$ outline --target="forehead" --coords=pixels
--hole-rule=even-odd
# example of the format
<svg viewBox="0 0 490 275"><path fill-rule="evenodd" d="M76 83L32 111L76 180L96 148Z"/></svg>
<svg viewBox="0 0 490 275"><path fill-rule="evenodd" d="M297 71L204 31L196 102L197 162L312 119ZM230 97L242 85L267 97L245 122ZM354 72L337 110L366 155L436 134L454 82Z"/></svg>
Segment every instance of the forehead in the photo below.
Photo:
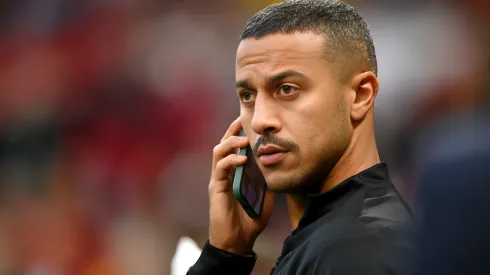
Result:
<svg viewBox="0 0 490 275"><path fill-rule="evenodd" d="M259 39L253 38L249 38L242 40L238 47L236 59L236 75L237 79L252 76L249 74L258 74L266 76L287 69L294 69L306 72L316 69L320 66L326 67L324 56L325 50L325 41L323 36L312 33L301 33L297 32L292 34L279 34L269 35Z"/></svg>

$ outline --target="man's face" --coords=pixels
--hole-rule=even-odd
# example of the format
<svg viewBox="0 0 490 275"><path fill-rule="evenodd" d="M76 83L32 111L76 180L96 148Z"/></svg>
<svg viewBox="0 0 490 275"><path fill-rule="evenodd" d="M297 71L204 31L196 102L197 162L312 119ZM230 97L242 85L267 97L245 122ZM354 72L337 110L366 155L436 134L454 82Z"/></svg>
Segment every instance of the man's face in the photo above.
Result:
<svg viewBox="0 0 490 275"><path fill-rule="evenodd" d="M243 127L254 150L256 160L267 181L269 189L280 192L291 192L303 189L306 183L320 183L325 180L333 166L348 146L352 133L352 127L349 112L350 108L343 95L348 86L337 82L334 73L334 65L328 63L324 57L325 41L322 36L311 33L295 33L287 35L279 34L269 35L260 39L250 38L243 40L238 47L236 65L237 93L240 101L241 111L240 115Z"/></svg>

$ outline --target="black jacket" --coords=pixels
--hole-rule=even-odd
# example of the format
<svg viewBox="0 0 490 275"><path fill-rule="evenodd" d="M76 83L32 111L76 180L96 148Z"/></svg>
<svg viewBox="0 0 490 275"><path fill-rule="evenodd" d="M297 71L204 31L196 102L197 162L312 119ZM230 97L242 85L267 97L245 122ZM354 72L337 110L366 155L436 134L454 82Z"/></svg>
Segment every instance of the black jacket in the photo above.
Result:
<svg viewBox="0 0 490 275"><path fill-rule="evenodd" d="M282 252L271 274L292 275L302 274L343 275L359 274L366 275L395 275L404 274L408 269L408 260L413 258L413 249L410 239L410 231L412 220L411 212L391 183L386 165L382 163L374 166L348 179L326 193L318 195L310 195L304 215L295 231L285 240ZM188 271L188 275L211 274L215 275L228 274L233 275L250 274L256 259L256 255L244 256L233 255L212 246L207 243L197 263Z"/></svg>

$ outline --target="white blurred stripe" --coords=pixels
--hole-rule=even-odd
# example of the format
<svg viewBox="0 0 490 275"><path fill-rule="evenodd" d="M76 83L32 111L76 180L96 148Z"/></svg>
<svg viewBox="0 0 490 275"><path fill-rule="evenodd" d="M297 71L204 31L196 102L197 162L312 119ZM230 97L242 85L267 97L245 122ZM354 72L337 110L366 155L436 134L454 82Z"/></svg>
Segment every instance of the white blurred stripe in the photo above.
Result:
<svg viewBox="0 0 490 275"><path fill-rule="evenodd" d="M191 238L187 237L181 237L178 243L176 251L172 260L171 267L171 275L185 275L190 267L195 264L199 257L201 253L201 249L199 247Z"/></svg>

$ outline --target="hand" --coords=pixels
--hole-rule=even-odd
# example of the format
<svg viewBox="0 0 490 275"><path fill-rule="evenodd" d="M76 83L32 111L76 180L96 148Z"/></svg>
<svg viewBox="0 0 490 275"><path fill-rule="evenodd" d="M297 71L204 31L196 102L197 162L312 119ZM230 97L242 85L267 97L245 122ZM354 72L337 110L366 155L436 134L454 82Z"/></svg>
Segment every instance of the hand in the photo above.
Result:
<svg viewBox="0 0 490 275"><path fill-rule="evenodd" d="M267 190L265 195L263 208L260 217L256 219L251 219L237 201L233 195L232 188L235 167L245 164L247 157L236 154L239 148L246 147L249 143L248 138L238 136L242 127L239 118L230 125L220 144L215 147L213 151L213 161L211 177L209 185L210 210L209 239L210 245L234 254L242 255L249 254L252 252L255 241L259 234L263 231L269 220L271 215L274 201L274 197L273 193Z"/></svg>

